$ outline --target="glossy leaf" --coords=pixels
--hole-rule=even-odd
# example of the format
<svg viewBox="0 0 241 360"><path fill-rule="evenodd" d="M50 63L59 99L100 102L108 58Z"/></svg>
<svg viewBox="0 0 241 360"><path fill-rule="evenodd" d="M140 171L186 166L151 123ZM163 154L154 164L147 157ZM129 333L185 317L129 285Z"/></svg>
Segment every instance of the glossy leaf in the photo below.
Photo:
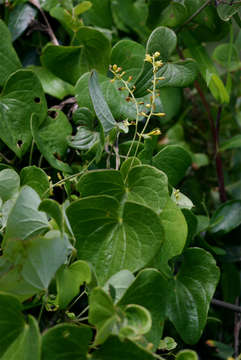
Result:
<svg viewBox="0 0 241 360"><path fill-rule="evenodd" d="M75 296L77 296L80 290L80 287L84 282L88 284L91 280L91 270L89 265L85 262L80 260L74 262L68 267L65 265L60 268L57 272L56 276L57 294L56 302L60 309L64 309L70 302Z"/></svg>
<svg viewBox="0 0 241 360"><path fill-rule="evenodd" d="M212 217L210 221L210 225L209 230L212 234L219 235L223 235L230 232L241 224L241 201L239 200L231 200L221 205L215 212Z"/></svg>
<svg viewBox="0 0 241 360"><path fill-rule="evenodd" d="M93 25L102 28L107 28L111 29L113 24L112 23L112 16L110 6L110 0L102 0L100 3L99 0L91 0L92 6L88 11L83 14L84 23L88 25Z"/></svg>
<svg viewBox="0 0 241 360"><path fill-rule="evenodd" d="M18 192L20 184L20 180L19 176L14 170L10 169L5 169L1 171L0 172L0 198L4 201L8 200L14 196Z"/></svg>
<svg viewBox="0 0 241 360"><path fill-rule="evenodd" d="M43 211L44 212L54 219L60 231L63 232L64 224L64 218L63 214L62 209L58 202L52 199L44 199L40 204L38 208L39 211Z"/></svg>
<svg viewBox="0 0 241 360"><path fill-rule="evenodd" d="M74 88L72 85L58 77L48 70L46 68L38 66L29 66L28 68L36 74L40 81L44 91L46 93L61 100L68 95L73 95L74 93Z"/></svg>
<svg viewBox="0 0 241 360"><path fill-rule="evenodd" d="M184 176L188 168L191 164L191 158L188 152L181 147L177 145L168 145L154 156L152 160L152 164L159 169L165 173L168 177L169 182L174 186L177 185Z"/></svg>
<svg viewBox="0 0 241 360"><path fill-rule="evenodd" d="M5 236L4 237L4 243L15 239L24 240L32 238L36 236L45 232L48 228L48 223L46 215L38 210L38 207L41 201L37 193L33 189L28 186L24 186L21 190L11 211L8 218Z"/></svg>
<svg viewBox="0 0 241 360"><path fill-rule="evenodd" d="M127 201L122 205L113 197L100 195L84 198L71 204L66 210L69 221L76 239L76 246L79 254L79 258L90 262L94 265L97 276L101 284L105 283L108 278L118 271L125 269L132 271L136 271L146 265L154 255L159 248L163 238L162 226L158 216L153 210L146 206ZM121 208L122 216L118 215Z"/></svg>
<svg viewBox="0 0 241 360"><path fill-rule="evenodd" d="M177 360L198 360L198 356L197 353L192 350L183 350L179 352L178 353L176 357Z"/></svg>
<svg viewBox="0 0 241 360"><path fill-rule="evenodd" d="M42 360L57 360L61 357L62 360L76 360L85 359L88 351L88 346L90 342L92 337L92 333L91 329L87 326L83 325L78 325L63 323L50 329L44 333L42 340Z"/></svg>
<svg viewBox="0 0 241 360"><path fill-rule="evenodd" d="M1 41L0 48L0 86L3 86L4 83L9 76L17 70L21 68L21 63L12 45L11 36L9 31L3 20L0 20L0 30L1 36L4 41Z"/></svg>
<svg viewBox="0 0 241 360"><path fill-rule="evenodd" d="M37 192L40 197L41 198L45 197L48 194L50 186L49 179L46 173L40 168L36 166L29 166L22 168L22 169L20 173L21 186L27 185L29 186Z"/></svg>
<svg viewBox="0 0 241 360"><path fill-rule="evenodd" d="M15 41L27 28L30 24L35 18L38 10L29 4L21 4L19 5L18 5L11 11L9 16L8 27L12 37L12 41Z"/></svg>
<svg viewBox="0 0 241 360"><path fill-rule="evenodd" d="M64 172L71 173L72 171L68 164L60 159L65 156L68 146L67 137L71 135L72 128L65 114L58 110L54 109L49 111L49 116L45 120L41 127L38 127L37 117L34 115L31 122L34 141L35 141L39 150L49 163L55 168Z"/></svg>
<svg viewBox="0 0 241 360"><path fill-rule="evenodd" d="M7 349L16 339L21 333L24 329L24 317L22 313L21 314L22 307L21 303L17 299L16 297L9 294L3 293L1 291L0 296L0 354L1 359Z"/></svg>
<svg viewBox="0 0 241 360"><path fill-rule="evenodd" d="M36 122L40 125L43 121L46 115L46 100L40 83L37 77L31 71L25 70L19 70L10 76L3 89L0 99L0 139L20 158L25 154L31 144L32 138L30 124L30 120L33 113L37 114Z"/></svg>
<svg viewBox="0 0 241 360"><path fill-rule="evenodd" d="M29 360L33 359L40 360L41 352L41 339L39 331L38 324L34 317L30 315L28 318L28 322L23 329L21 333L16 339L10 346L1 358L3 360L12 360L16 359L23 360Z"/></svg>
<svg viewBox="0 0 241 360"><path fill-rule="evenodd" d="M127 289L135 279L134 275L129 271L127 270L121 270L108 279L103 288L108 294L110 290L110 286L112 286L115 290L115 295L114 302L118 302L121 298Z"/></svg>

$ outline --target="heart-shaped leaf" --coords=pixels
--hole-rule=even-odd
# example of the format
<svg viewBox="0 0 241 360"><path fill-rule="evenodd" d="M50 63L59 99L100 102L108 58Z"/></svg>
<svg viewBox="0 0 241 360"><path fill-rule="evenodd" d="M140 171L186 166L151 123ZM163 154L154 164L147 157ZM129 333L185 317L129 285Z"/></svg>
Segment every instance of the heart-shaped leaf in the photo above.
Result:
<svg viewBox="0 0 241 360"><path fill-rule="evenodd" d="M0 30L1 36L4 41L1 41L0 46L0 86L2 86L7 78L14 72L19 69L21 68L21 63L12 45L12 42L10 33L7 27L3 21L4 20L0 20Z"/></svg>
<svg viewBox="0 0 241 360"><path fill-rule="evenodd" d="M57 272L56 276L57 294L56 302L60 309L64 309L70 302L74 297L78 295L81 286L84 282L88 284L91 280L91 270L89 265L86 262L78 260L80 261L76 261L68 267L65 265L60 268Z"/></svg>
<svg viewBox="0 0 241 360"><path fill-rule="evenodd" d="M32 121L31 121L33 137L36 143L39 150L49 163L55 168L64 172L71 173L72 171L71 167L60 159L65 156L68 146L67 137L71 136L72 128L65 114L58 110L54 109L49 111L49 116L45 120L41 127L38 126L37 117L35 114L32 117Z"/></svg>
<svg viewBox="0 0 241 360"><path fill-rule="evenodd" d="M30 125L30 120L33 113L38 115L35 120L38 126L42 123L46 115L47 110L45 97L39 80L33 72L26 70L19 70L10 76L4 86L0 99L0 138L20 159L27 151L31 143L32 137Z"/></svg>
<svg viewBox="0 0 241 360"><path fill-rule="evenodd" d="M48 194L50 186L49 180L47 174L40 168L36 166L29 166L22 168L22 169L20 173L21 186L27 185L34 189L42 199L44 197Z"/></svg>
<svg viewBox="0 0 241 360"><path fill-rule="evenodd" d="M122 204L112 197L108 196L92 196L77 201L71 204L66 211L69 221L76 239L76 246L79 254L79 258L90 262L94 265L97 276L102 285L115 273L123 269L127 269L131 271L135 271L146 265L160 248L163 238L162 226L158 215L151 208L132 202L126 201Z"/></svg>
<svg viewBox="0 0 241 360"><path fill-rule="evenodd" d="M52 328L45 332L42 338L42 360L57 360L61 358L63 360L76 360L85 359L88 351L88 347L92 337L92 332L90 327L81 324L77 326L78 325L63 323Z"/></svg>
<svg viewBox="0 0 241 360"><path fill-rule="evenodd" d="M14 196L18 192L20 184L20 180L19 176L14 170L10 169L5 169L1 171L0 172L0 198L4 201L8 200Z"/></svg>

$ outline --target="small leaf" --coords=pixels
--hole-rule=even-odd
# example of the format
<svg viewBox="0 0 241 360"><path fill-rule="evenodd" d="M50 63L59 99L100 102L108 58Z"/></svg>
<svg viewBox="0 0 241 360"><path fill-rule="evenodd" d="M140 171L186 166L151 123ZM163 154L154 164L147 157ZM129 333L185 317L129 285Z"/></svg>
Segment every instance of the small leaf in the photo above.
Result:
<svg viewBox="0 0 241 360"><path fill-rule="evenodd" d="M90 267L87 262L81 261L80 260L74 262L68 267L65 265L60 268L57 272L56 276L57 294L56 302L60 309L64 309L70 302L75 296L77 296L80 290L80 286L85 282L88 284L91 280L91 271Z"/></svg>
<svg viewBox="0 0 241 360"><path fill-rule="evenodd" d="M22 240L26 240L34 237L45 232L48 228L48 223L46 215L38 210L38 207L41 201L37 193L33 189L28 186L24 186L21 190L11 211L8 218L5 236L4 237L4 244L9 241L18 239Z"/></svg>
<svg viewBox="0 0 241 360"><path fill-rule="evenodd" d="M22 168L22 169L20 173L21 186L27 185L29 186L36 191L41 198L47 195L49 190L50 186L49 180L47 174L40 168L36 166L29 166Z"/></svg>
<svg viewBox="0 0 241 360"><path fill-rule="evenodd" d="M40 81L44 91L46 93L61 100L65 97L69 95L73 95L74 93L74 88L72 85L58 77L48 70L46 68L38 66L32 66L34 65L27 67L36 74Z"/></svg>
<svg viewBox="0 0 241 360"><path fill-rule="evenodd" d="M83 1L83 2L75 6L73 10L75 16L77 16L81 14L82 14L88 10L92 7L92 3L89 1Z"/></svg>
<svg viewBox="0 0 241 360"><path fill-rule="evenodd" d="M22 313L21 314L22 307L21 303L17 299L16 297L11 295L0 292L0 357L2 358L7 349L16 339L21 333L24 329L24 317Z"/></svg>
<svg viewBox="0 0 241 360"><path fill-rule="evenodd" d="M115 302L118 302L121 298L127 289L135 279L134 275L129 271L127 270L122 270L110 277L106 283L105 284L103 288L108 294L109 291L109 287L112 286L115 290Z"/></svg>
<svg viewBox="0 0 241 360"><path fill-rule="evenodd" d="M221 144L220 149L220 151L223 151L231 149L240 148L241 146L241 135L239 134L234 136L231 139L227 140Z"/></svg>
<svg viewBox="0 0 241 360"><path fill-rule="evenodd" d="M89 344L91 340L92 336L92 332L90 327L81 324L77 326L78 325L63 323L54 327L45 332L42 338L42 360L59 360L61 357L61 360L76 360L85 359L88 351Z"/></svg>
<svg viewBox="0 0 241 360"><path fill-rule="evenodd" d="M89 84L89 90L91 98L96 114L97 117L102 125L103 128L105 133L107 133L112 129L118 126L108 106L100 89L98 82L97 74L94 70L90 75Z"/></svg>
<svg viewBox="0 0 241 360"><path fill-rule="evenodd" d="M197 353L191 350L183 350L179 352L178 353L176 357L177 360L198 360L198 356Z"/></svg>
<svg viewBox="0 0 241 360"><path fill-rule="evenodd" d="M35 18L38 10L29 4L18 4L20 5L15 6L13 10L11 11L9 16L8 27L12 36L12 41L15 41L28 27L34 19Z"/></svg>
<svg viewBox="0 0 241 360"><path fill-rule="evenodd" d="M22 67L21 63L12 45L11 36L9 31L3 20L0 20L0 29L1 37L5 40L0 42L0 86L3 86L4 83L9 76L10 75ZM7 59L8 61L5 60Z"/></svg>
<svg viewBox="0 0 241 360"><path fill-rule="evenodd" d="M152 162L154 166L161 170L166 174L171 185L176 186L184 176L188 168L191 164L192 160L188 152L181 147L177 145L168 145L154 156Z"/></svg>
<svg viewBox="0 0 241 360"><path fill-rule="evenodd" d="M14 196L18 192L20 184L20 180L19 176L14 170L10 169L5 169L1 171L0 172L0 198L4 201L8 200Z"/></svg>
<svg viewBox="0 0 241 360"><path fill-rule="evenodd" d="M211 219L210 222L209 230L211 234L214 234L220 236L224 235L228 233L237 227L241 224L241 200L232 200L223 204L216 210Z"/></svg>
<svg viewBox="0 0 241 360"><path fill-rule="evenodd" d="M38 208L39 211L42 211L46 213L55 220L55 221L58 226L59 230L63 233L64 227L64 218L63 214L62 209L58 202L52 199L44 199L40 204Z"/></svg>
<svg viewBox="0 0 241 360"><path fill-rule="evenodd" d="M220 18L225 21L229 21L232 16L236 14L239 10L241 6L241 4L232 4L232 6L228 4L219 4L217 7L217 11Z"/></svg>

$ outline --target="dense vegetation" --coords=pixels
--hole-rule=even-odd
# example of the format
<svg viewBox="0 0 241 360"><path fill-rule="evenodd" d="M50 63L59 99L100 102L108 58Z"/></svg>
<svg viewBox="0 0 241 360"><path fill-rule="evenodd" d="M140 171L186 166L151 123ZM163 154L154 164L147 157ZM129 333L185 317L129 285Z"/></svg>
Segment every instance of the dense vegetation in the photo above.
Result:
<svg viewBox="0 0 241 360"><path fill-rule="evenodd" d="M240 305L241 217L241 64L240 60L241 38L240 0L182 0L22 0L8 1L0 0L0 243L0 360L37 360L134 360L169 359L186 360L209 359L240 359L241 309Z"/></svg>

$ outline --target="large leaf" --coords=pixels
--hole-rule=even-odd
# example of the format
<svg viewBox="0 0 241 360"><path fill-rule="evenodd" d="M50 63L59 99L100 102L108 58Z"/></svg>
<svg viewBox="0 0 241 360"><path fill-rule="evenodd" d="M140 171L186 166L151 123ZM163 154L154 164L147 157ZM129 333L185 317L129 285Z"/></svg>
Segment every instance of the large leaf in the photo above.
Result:
<svg viewBox="0 0 241 360"><path fill-rule="evenodd" d="M80 76L81 74L81 64L82 46L65 46L61 45L57 46L52 44L47 44L44 48L42 53L41 60L42 65L59 78L69 83L74 85Z"/></svg>
<svg viewBox="0 0 241 360"><path fill-rule="evenodd" d="M41 339L39 331L38 324L34 317L29 316L28 321L25 325L22 332L10 346L1 358L1 360L13 360L17 358L19 360L31 360L33 359L40 360L41 352Z"/></svg>
<svg viewBox="0 0 241 360"><path fill-rule="evenodd" d="M97 195L107 195L115 197L120 201L125 200L132 201L148 206L157 212L159 212L164 208L168 198L168 191L166 175L153 167L146 165L141 165L139 166L135 166L129 170L128 174L123 179L121 172L113 170L92 171L82 176L77 186L78 189L82 197Z"/></svg>
<svg viewBox="0 0 241 360"><path fill-rule="evenodd" d="M0 357L1 359L7 348L11 345L24 329L24 317L21 312L22 308L21 303L17 299L17 298L11 295L0 292Z"/></svg>
<svg viewBox="0 0 241 360"><path fill-rule="evenodd" d="M13 41L17 39L27 28L34 19L37 13L37 9L32 6L29 4L19 4L11 11L9 16L8 27L11 33Z"/></svg>
<svg viewBox="0 0 241 360"><path fill-rule="evenodd" d="M197 342L201 336L203 330L206 323L209 305L219 279L219 271L213 258L210 254L202 249L196 248L190 248L185 253L184 260L178 273L175 280L172 280L162 286L168 288L167 305L167 315L184 341L189 344L193 344Z"/></svg>
<svg viewBox="0 0 241 360"><path fill-rule="evenodd" d="M110 0L102 0L101 2L98 0L91 0L92 6L90 10L83 14L84 23L88 25L93 25L102 28L107 28L112 29L112 17L110 5Z"/></svg>
<svg viewBox="0 0 241 360"><path fill-rule="evenodd" d="M111 65L116 64L123 69L126 73L123 77L128 80L129 75L133 77L134 82L142 69L145 55L145 48L140 44L134 41L130 40L121 40L112 48L111 59Z"/></svg>
<svg viewBox="0 0 241 360"><path fill-rule="evenodd" d="M74 88L72 85L58 77L48 70L46 68L38 66L29 66L28 69L32 70L37 76L39 79L43 88L44 92L50 95L59 99L62 99L68 95L73 95L74 93Z"/></svg>
<svg viewBox="0 0 241 360"><path fill-rule="evenodd" d="M97 29L90 27L82 26L75 35L71 45L82 45L81 60L81 76L85 72L95 69L99 72L105 74L107 72L110 60L110 54L111 48L109 39L102 32ZM98 56L95 54L98 53Z"/></svg>
<svg viewBox="0 0 241 360"><path fill-rule="evenodd" d="M160 53L159 59L163 60L164 65L156 72L157 77L164 77L165 79L158 82L158 87L168 86L179 87L184 87L188 85L194 81L197 73L196 66L193 60L188 59L188 60L176 62L177 63L169 63L168 60L170 56L174 50L176 46L177 40L176 34L171 29L162 26L155 29L151 34L148 40L146 48L146 53L152 55L156 52ZM136 87L135 96L140 97L147 93L147 89L152 88L153 70L152 66L149 62L145 62L142 72L138 78L136 82Z"/></svg>
<svg viewBox="0 0 241 360"><path fill-rule="evenodd" d="M10 240L14 240L18 239L23 240L29 239L35 237L35 236L44 232L48 229L47 215L37 210L40 203L40 199L37 193L33 189L28 186L24 186L20 192L12 209L10 213L8 218L6 232L4 238L4 243Z"/></svg>
<svg viewBox="0 0 241 360"><path fill-rule="evenodd" d="M76 261L68 267L68 266L64 265L59 269L56 275L57 297L56 302L60 309L64 309L75 296L77 296L80 290L80 287L84 282L88 284L91 280L91 270L89 265L86 262L78 260L80 261Z"/></svg>
<svg viewBox="0 0 241 360"><path fill-rule="evenodd" d="M88 347L92 337L92 333L91 329L87 326L83 325L78 325L63 323L52 328L45 332L42 339L42 360L59 360L61 357L61 360L76 360L85 359L88 351Z"/></svg>
<svg viewBox="0 0 241 360"><path fill-rule="evenodd" d="M0 172L0 198L4 201L8 200L11 198L18 192L20 184L20 180L19 176L14 170L10 169L5 169L1 171Z"/></svg>
<svg viewBox="0 0 241 360"><path fill-rule="evenodd" d="M87 197L72 203L66 210L69 221L76 239L76 245L78 252L79 258L90 262L94 265L97 276L101 284L104 284L106 280L115 273L123 269L127 269L131 271L136 271L146 265L159 249L163 239L163 232L161 223L157 214L147 206L141 205L130 201L126 201L122 204L112 197L104 195Z"/></svg>
<svg viewBox="0 0 241 360"><path fill-rule="evenodd" d="M48 194L50 186L49 179L46 173L40 168L36 166L29 166L22 168L22 169L20 173L21 186L27 185L34 189L42 199L44 197Z"/></svg>
<svg viewBox="0 0 241 360"><path fill-rule="evenodd" d="M54 109L49 111L49 115L45 120L41 127L38 126L37 116L34 115L31 122L32 126L32 131L34 140L36 143L39 150L49 163L55 168L62 171L69 172L73 172L68 164L61 160L65 155L68 147L68 143L67 139L71 134L72 128L65 114L58 110Z"/></svg>
<svg viewBox="0 0 241 360"><path fill-rule="evenodd" d="M210 221L210 231L212 234L219 235L223 235L230 232L241 224L241 201L239 200L231 200L221 205L215 212L212 217Z"/></svg>
<svg viewBox="0 0 241 360"><path fill-rule="evenodd" d="M2 86L7 78L8 78L10 74L21 68L21 64L19 59L12 45L11 36L7 27L4 22L0 19L0 28L1 38L5 40L0 42L0 86Z"/></svg>
<svg viewBox="0 0 241 360"><path fill-rule="evenodd" d="M188 168L191 164L192 160L188 152L181 147L177 145L167 145L166 147L156 154L153 158L152 163L153 165L167 174L169 182L174 186L177 185L184 176Z"/></svg>
<svg viewBox="0 0 241 360"><path fill-rule="evenodd" d="M38 116L36 122L40 125L43 121L46 115L46 102L43 90L39 81L35 74L27 70L19 70L10 76L3 89L0 99L0 138L19 158L26 153L31 143L32 139L30 124L31 115L35 112Z"/></svg>

